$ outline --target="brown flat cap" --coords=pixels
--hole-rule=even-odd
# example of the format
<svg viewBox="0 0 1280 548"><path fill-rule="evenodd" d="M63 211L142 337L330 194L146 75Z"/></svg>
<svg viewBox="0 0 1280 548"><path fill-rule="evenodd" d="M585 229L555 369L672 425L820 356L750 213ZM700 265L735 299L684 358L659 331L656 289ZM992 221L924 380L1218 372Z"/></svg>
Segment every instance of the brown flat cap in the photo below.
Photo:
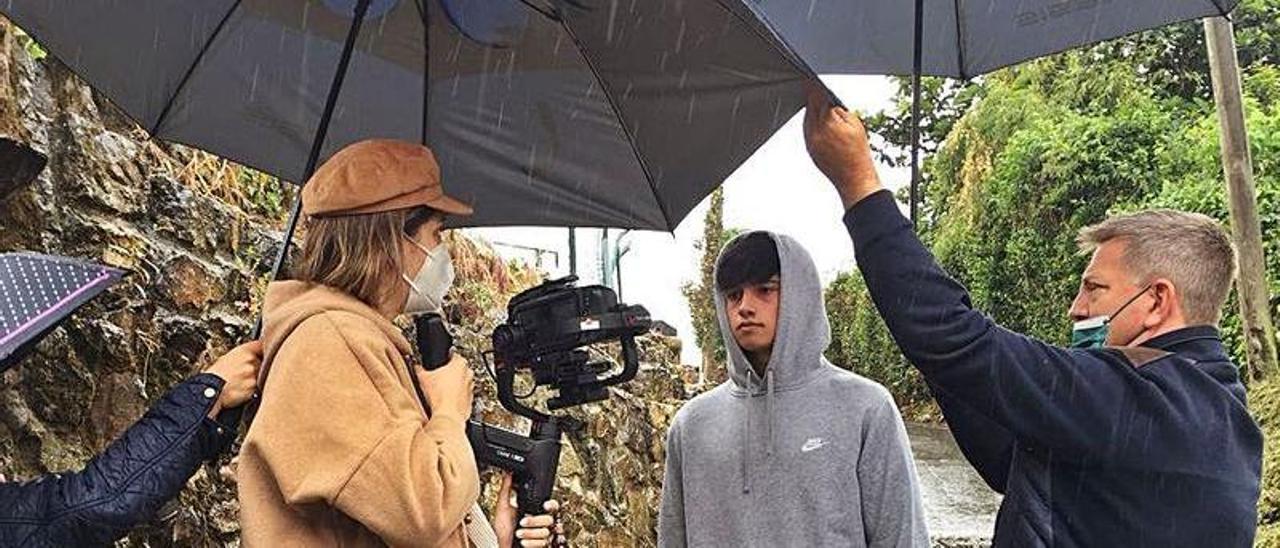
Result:
<svg viewBox="0 0 1280 548"><path fill-rule="evenodd" d="M302 192L303 212L309 216L337 216L374 213L420 206L426 206L453 215L470 215L474 211L469 205L446 195L442 186L439 167L431 150L420 144L384 139L371 139L349 145L332 156L318 169L304 187Z"/></svg>

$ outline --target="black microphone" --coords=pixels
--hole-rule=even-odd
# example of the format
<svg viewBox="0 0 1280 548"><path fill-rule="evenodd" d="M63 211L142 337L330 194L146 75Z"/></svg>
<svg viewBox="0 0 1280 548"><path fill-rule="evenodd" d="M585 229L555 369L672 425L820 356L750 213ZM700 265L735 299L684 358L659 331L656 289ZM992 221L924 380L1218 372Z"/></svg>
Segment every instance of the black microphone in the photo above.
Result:
<svg viewBox="0 0 1280 548"><path fill-rule="evenodd" d="M439 314L430 313L418 316L414 320L416 328L416 342L422 359L423 367L428 370L435 370L447 364L452 356L453 338Z"/></svg>

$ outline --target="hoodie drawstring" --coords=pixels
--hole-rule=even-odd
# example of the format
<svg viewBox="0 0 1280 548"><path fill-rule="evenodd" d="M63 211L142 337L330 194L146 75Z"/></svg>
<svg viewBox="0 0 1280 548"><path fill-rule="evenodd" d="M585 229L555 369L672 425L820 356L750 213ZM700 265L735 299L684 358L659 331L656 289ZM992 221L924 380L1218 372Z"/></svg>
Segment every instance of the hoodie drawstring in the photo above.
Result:
<svg viewBox="0 0 1280 548"><path fill-rule="evenodd" d="M743 479L742 488L743 493L750 493L751 488L750 469L750 464L752 460L751 425L751 399L754 395L754 372L748 372L748 391L743 414L743 422L744 426L741 438L741 470ZM766 457L770 459L774 456L775 436L774 414L773 410L775 389L774 373L771 369L766 371L765 377L766 399L766 436L767 440Z"/></svg>
<svg viewBox="0 0 1280 548"><path fill-rule="evenodd" d="M774 416L773 412L774 392L774 372L771 367L766 373L766 422L768 446L767 447L767 457L772 458L775 444L774 435Z"/></svg>
<svg viewBox="0 0 1280 548"><path fill-rule="evenodd" d="M744 426L742 434L740 438L742 446L740 450L742 478L743 476L742 491L745 494L750 493L750 477L748 464L750 460L751 445L749 440L751 428L750 411L750 393L749 391L744 405L743 422Z"/></svg>

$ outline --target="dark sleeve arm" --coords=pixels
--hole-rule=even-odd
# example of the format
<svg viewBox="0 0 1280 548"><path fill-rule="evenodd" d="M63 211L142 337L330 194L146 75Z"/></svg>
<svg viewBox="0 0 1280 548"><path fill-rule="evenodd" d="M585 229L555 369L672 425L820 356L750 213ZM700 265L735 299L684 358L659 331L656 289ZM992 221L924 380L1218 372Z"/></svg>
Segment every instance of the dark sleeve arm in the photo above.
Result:
<svg viewBox="0 0 1280 548"><path fill-rule="evenodd" d="M137 524L152 518L165 502L177 496L201 463L216 456L230 446L235 437L235 429L207 418L223 386L223 380L213 374L200 374L174 387L138 421L79 472L49 475L24 484L7 484L0 489L0 539L14 535L20 545L26 539L45 539L52 545L109 545Z"/></svg>
<svg viewBox="0 0 1280 548"><path fill-rule="evenodd" d="M1004 494L1012 457L1014 438L1005 428L965 403L936 387L931 387L933 395L943 412L948 428L965 457L987 484L996 492Z"/></svg>
<svg viewBox="0 0 1280 548"><path fill-rule="evenodd" d="M1105 451L1110 437L1099 433L1111 431L1125 418L1118 412L1124 402L1134 402L1135 391L1150 392L1157 390L1138 375L1133 368L1102 358L1102 352L1059 348L1002 328L972 307L966 290L942 270L924 246L888 191L881 191L858 202L844 217L853 240L856 259L874 303L905 356L921 371L931 386L998 425L1019 440L1071 452ZM1141 400L1157 406L1161 395L1146 393Z"/></svg>

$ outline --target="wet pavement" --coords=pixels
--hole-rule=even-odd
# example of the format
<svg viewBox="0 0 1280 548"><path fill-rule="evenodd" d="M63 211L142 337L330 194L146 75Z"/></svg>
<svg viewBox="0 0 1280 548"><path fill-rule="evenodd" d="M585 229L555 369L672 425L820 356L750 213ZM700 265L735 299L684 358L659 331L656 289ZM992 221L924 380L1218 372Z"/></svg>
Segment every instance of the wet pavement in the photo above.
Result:
<svg viewBox="0 0 1280 548"><path fill-rule="evenodd" d="M907 428L920 480L928 528L935 545L952 548L989 545L1001 496L991 490L967 463L947 428L941 425L908 423Z"/></svg>

